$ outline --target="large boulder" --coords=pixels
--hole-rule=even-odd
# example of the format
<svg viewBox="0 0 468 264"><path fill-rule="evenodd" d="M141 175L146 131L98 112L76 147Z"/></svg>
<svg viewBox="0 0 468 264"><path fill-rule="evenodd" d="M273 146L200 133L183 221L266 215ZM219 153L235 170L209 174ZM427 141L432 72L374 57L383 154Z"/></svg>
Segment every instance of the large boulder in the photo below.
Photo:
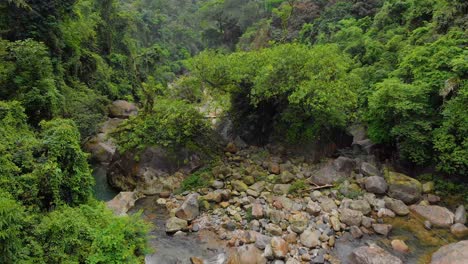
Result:
<svg viewBox="0 0 468 264"><path fill-rule="evenodd" d="M444 207L433 205L413 205L409 207L411 211L420 216L430 221L432 225L440 227L444 227L449 228L454 222L454 214L446 208Z"/></svg>
<svg viewBox="0 0 468 264"><path fill-rule="evenodd" d="M195 193L187 196L187 197L180 207L177 209L175 214L178 218L183 219L189 221L191 221L196 218L199 214L199 205L198 200L199 194Z"/></svg>
<svg viewBox="0 0 468 264"><path fill-rule="evenodd" d="M457 243L453 243L442 247L433 254L430 264L466 264L468 259L468 240L464 240Z"/></svg>
<svg viewBox="0 0 468 264"><path fill-rule="evenodd" d="M107 207L112 210L115 214L121 216L126 214L135 204L135 203L138 199L142 197L142 195L138 193L134 192L121 192L117 195L111 200L106 203Z"/></svg>
<svg viewBox="0 0 468 264"><path fill-rule="evenodd" d="M352 252L353 264L403 264L403 262L397 257L391 254L380 247L375 245L369 246L363 246L356 249Z"/></svg>
<svg viewBox="0 0 468 264"><path fill-rule="evenodd" d="M386 179L389 187L388 192L389 196L396 199L403 201L407 204L411 204L416 202L421 199L422 188L422 184L417 180L401 173L393 172L388 170L386 174Z"/></svg>
<svg viewBox="0 0 468 264"><path fill-rule="evenodd" d="M102 163L109 163L114 155L116 150L115 144L109 136L109 135L124 119L113 118L109 118L100 126L98 134L94 136L87 140L84 144L84 149L91 153L91 158L95 161Z"/></svg>
<svg viewBox="0 0 468 264"><path fill-rule="evenodd" d="M110 117L119 118L129 118L129 117L137 114L138 110L134 103L122 100L118 100L113 102L112 103L108 108Z"/></svg>
<svg viewBox="0 0 468 264"><path fill-rule="evenodd" d="M137 189L148 195L154 195L160 192L170 192L178 188L178 184L177 180L181 177L170 179L169 176L180 170L186 173L190 173L199 167L202 163L200 158L195 154L185 150L180 150L176 153L169 152L161 148L153 147L149 147L140 152L132 151L128 151L122 154L116 152L108 168L107 175L108 182L113 187L125 191L131 191Z"/></svg>
<svg viewBox="0 0 468 264"><path fill-rule="evenodd" d="M340 181L350 176L354 165L354 161L345 157L341 157L336 160L329 160L319 165L319 167L311 172L310 182L311 181L316 184L321 185L332 184Z"/></svg>
<svg viewBox="0 0 468 264"><path fill-rule="evenodd" d="M383 194L387 192L388 187L387 183L383 177L377 176L373 176L365 178L364 183L366 190L369 192L377 194Z"/></svg>

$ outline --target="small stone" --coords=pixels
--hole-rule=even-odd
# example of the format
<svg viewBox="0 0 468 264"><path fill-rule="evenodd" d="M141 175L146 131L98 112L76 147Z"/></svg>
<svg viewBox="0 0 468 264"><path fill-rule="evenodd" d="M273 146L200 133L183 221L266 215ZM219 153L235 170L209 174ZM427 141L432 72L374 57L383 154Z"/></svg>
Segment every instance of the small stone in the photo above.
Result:
<svg viewBox="0 0 468 264"><path fill-rule="evenodd" d="M387 197L383 200L385 200L385 206L394 212L399 216L404 216L409 214L409 209L408 207L403 201L390 198Z"/></svg>
<svg viewBox="0 0 468 264"><path fill-rule="evenodd" d="M263 218L264 214L263 208L261 204L259 203L254 203L252 207L252 215L255 219L259 219Z"/></svg>
<svg viewBox="0 0 468 264"><path fill-rule="evenodd" d="M271 240L271 247L274 257L275 257L279 259L284 259L286 256L289 250L288 249L288 245L286 241L280 237L273 237Z"/></svg>
<svg viewBox="0 0 468 264"><path fill-rule="evenodd" d="M239 180L236 180L231 183L234 189L239 192L243 192L247 191L248 187L244 182Z"/></svg>
<svg viewBox="0 0 468 264"><path fill-rule="evenodd" d="M377 214L379 218L388 217L394 218L395 217L395 213L389 209L385 208L381 208L381 210L380 208Z"/></svg>
<svg viewBox="0 0 468 264"><path fill-rule="evenodd" d="M163 198L159 198L158 200L157 198L157 204L160 205L166 205L167 201L167 200Z"/></svg>
<svg viewBox="0 0 468 264"><path fill-rule="evenodd" d="M361 225L362 218L363 216L362 212L346 208L345 208L341 210L340 219L341 222L349 226L354 226L352 225L359 226Z"/></svg>
<svg viewBox="0 0 468 264"><path fill-rule="evenodd" d="M288 194L291 184L275 184L273 187L273 193L278 194L285 195L283 194Z"/></svg>
<svg viewBox="0 0 468 264"><path fill-rule="evenodd" d="M333 230L337 232L340 231L341 227L341 223L337 217L333 216L331 217L330 218L330 222L333 228Z"/></svg>
<svg viewBox="0 0 468 264"><path fill-rule="evenodd" d="M308 218L306 214L301 212L301 213L294 214L290 216L288 220L290 224L290 227L292 231L297 233L301 233L307 228L308 222Z"/></svg>
<svg viewBox="0 0 468 264"><path fill-rule="evenodd" d="M464 206L462 205L461 205L456 209L454 219L455 223L466 224L466 211Z"/></svg>
<svg viewBox="0 0 468 264"><path fill-rule="evenodd" d="M222 189L224 186L224 182L222 181L217 180L213 181L212 187L216 189Z"/></svg>
<svg viewBox="0 0 468 264"><path fill-rule="evenodd" d="M376 233L386 236L388 235L392 228L392 225L386 224L373 224L372 227Z"/></svg>
<svg viewBox="0 0 468 264"><path fill-rule="evenodd" d="M320 243L319 237L320 235L320 231L317 230L313 231L309 229L306 229L300 236L300 238L301 244L305 246L305 247L312 248L316 247L321 244Z"/></svg>
<svg viewBox="0 0 468 264"><path fill-rule="evenodd" d="M229 142L226 147L225 150L225 152L228 152L233 154L237 153L238 149L236 145L232 142Z"/></svg>
<svg viewBox="0 0 468 264"><path fill-rule="evenodd" d="M204 264L204 261L201 259L196 257L192 257L190 258L191 264Z"/></svg>
<svg viewBox="0 0 468 264"><path fill-rule="evenodd" d="M396 251L403 253L405 253L409 252L409 248L403 240L396 239L391 241L392 248Z"/></svg>
<svg viewBox="0 0 468 264"><path fill-rule="evenodd" d="M319 204L317 202L309 201L306 208L307 213L311 214L312 215L316 216L321 212L321 208Z"/></svg>
<svg viewBox="0 0 468 264"><path fill-rule="evenodd" d="M350 232L354 239L360 238L364 235L363 234L359 227L355 226L351 226L350 231Z"/></svg>
<svg viewBox="0 0 468 264"><path fill-rule="evenodd" d="M222 208L226 208L229 207L230 203L228 202L221 202L220 205Z"/></svg>
<svg viewBox="0 0 468 264"><path fill-rule="evenodd" d="M373 218L367 217L364 216L362 219L362 226L366 227L367 228L371 228L373 223L375 223L375 220Z"/></svg>
<svg viewBox="0 0 468 264"><path fill-rule="evenodd" d="M432 225L430 221L426 220L425 219L424 224L425 229L430 230L432 229Z"/></svg>
<svg viewBox="0 0 468 264"><path fill-rule="evenodd" d="M268 167L270 173L278 175L280 174L280 166L276 163L271 162L269 165L269 169Z"/></svg>
<svg viewBox="0 0 468 264"><path fill-rule="evenodd" d="M332 235L329 239L328 244L330 247L334 247L335 243L335 237L333 236Z"/></svg>
<svg viewBox="0 0 468 264"><path fill-rule="evenodd" d="M186 220L175 217L170 217L166 222L166 232L169 233L174 233L181 230L186 230L188 227L188 223Z"/></svg>
<svg viewBox="0 0 468 264"><path fill-rule="evenodd" d="M450 229L452 234L459 238L463 238L467 236L468 236L468 228L464 225L460 223L455 223L457 224L452 225Z"/></svg>
<svg viewBox="0 0 468 264"><path fill-rule="evenodd" d="M293 232L288 233L285 237L285 239L288 243L292 244L296 243L297 239L297 234Z"/></svg>
<svg viewBox="0 0 468 264"><path fill-rule="evenodd" d="M266 227L266 231L270 233L271 235L276 236L280 236L282 235L282 231L281 227L278 226L278 225L270 223Z"/></svg>

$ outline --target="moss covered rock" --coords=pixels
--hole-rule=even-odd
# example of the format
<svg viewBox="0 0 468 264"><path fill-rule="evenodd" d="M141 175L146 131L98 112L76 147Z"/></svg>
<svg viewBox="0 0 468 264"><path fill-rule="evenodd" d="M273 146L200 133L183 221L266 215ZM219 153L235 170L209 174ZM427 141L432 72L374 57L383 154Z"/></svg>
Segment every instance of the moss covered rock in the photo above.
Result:
<svg viewBox="0 0 468 264"><path fill-rule="evenodd" d="M388 192L389 196L396 199L403 201L407 204L411 204L417 202L421 197L422 189L422 185L419 181L404 174L391 171L386 171L385 176L387 182L389 187Z"/></svg>

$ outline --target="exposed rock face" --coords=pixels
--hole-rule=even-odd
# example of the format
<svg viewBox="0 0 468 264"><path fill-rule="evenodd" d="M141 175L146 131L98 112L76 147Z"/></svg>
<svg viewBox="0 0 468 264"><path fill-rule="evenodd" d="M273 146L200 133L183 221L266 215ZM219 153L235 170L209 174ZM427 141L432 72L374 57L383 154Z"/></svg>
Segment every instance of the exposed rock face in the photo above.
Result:
<svg viewBox="0 0 468 264"><path fill-rule="evenodd" d="M388 252L381 248L375 245L371 246L364 246L360 247L353 251L352 256L354 260L353 264L404 264L398 257L394 256Z"/></svg>
<svg viewBox="0 0 468 264"><path fill-rule="evenodd" d="M367 177L364 182L366 190L369 192L377 194L383 194L387 191L388 187L387 183L383 177L375 176L370 176L372 177Z"/></svg>
<svg viewBox="0 0 468 264"><path fill-rule="evenodd" d="M197 168L201 165L201 160L194 154L182 150L174 155L170 154L166 151L160 148L148 147L138 155L132 151L128 151L122 155L118 153L113 157L108 169L107 176L109 184L115 188L122 190L132 190L137 189L146 194L157 194L164 191L170 192L179 187L177 181L179 177L171 178L167 176L173 174L178 170L182 170L186 172L190 172ZM137 162L135 156L140 156Z"/></svg>
<svg viewBox="0 0 468 264"><path fill-rule="evenodd" d="M438 250L432 255L431 264L466 264L468 259L468 240L464 240L457 243L453 243L442 247Z"/></svg>
<svg viewBox="0 0 468 264"><path fill-rule="evenodd" d="M115 214L120 216L122 215L126 215L129 209L130 209L134 206L136 201L143 196L135 192L120 192L119 194L115 196L112 200L107 202L106 204L108 208L112 210Z"/></svg>
<svg viewBox="0 0 468 264"><path fill-rule="evenodd" d="M403 174L389 171L386 176L386 179L389 186L388 192L390 197L403 201L407 204L411 204L417 202L421 198L422 188L421 183L417 180Z"/></svg>
<svg viewBox="0 0 468 264"><path fill-rule="evenodd" d="M100 163L107 163L111 161L114 154L115 154L116 148L114 143L110 137L109 139L109 133L113 131L123 120L123 119L114 118L110 118L103 123L99 129L99 133L91 138L85 142L84 147L85 150L91 153L92 159Z"/></svg>
<svg viewBox="0 0 468 264"><path fill-rule="evenodd" d="M424 218L431 222L432 225L440 227L450 227L454 222L454 214L446 208L440 206L430 205L426 206L420 205L413 205L409 207L411 211Z"/></svg>
<svg viewBox="0 0 468 264"><path fill-rule="evenodd" d="M129 117L137 114L138 110L135 104L122 100L118 100L113 102L112 103L108 108L110 117L121 118L129 118Z"/></svg>
<svg viewBox="0 0 468 264"><path fill-rule="evenodd" d="M199 195L195 193L188 196L179 209L178 208L175 214L178 218L190 221L196 218L199 214L199 206L198 199Z"/></svg>

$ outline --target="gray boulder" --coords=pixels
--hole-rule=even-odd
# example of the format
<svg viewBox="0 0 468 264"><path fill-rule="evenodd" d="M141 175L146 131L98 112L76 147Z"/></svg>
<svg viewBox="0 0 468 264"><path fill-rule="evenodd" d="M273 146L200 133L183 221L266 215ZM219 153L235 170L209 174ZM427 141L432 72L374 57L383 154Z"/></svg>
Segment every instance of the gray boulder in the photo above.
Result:
<svg viewBox="0 0 468 264"><path fill-rule="evenodd" d="M190 194L183 203L177 210L175 214L177 218L183 219L189 221L191 221L196 218L199 214L199 205L198 200L199 194L195 193L194 194Z"/></svg>
<svg viewBox="0 0 468 264"><path fill-rule="evenodd" d="M377 194L383 194L387 191L388 187L387 183L383 177L377 176L372 176L365 178L364 182L366 190L369 192Z"/></svg>
<svg viewBox="0 0 468 264"><path fill-rule="evenodd" d="M388 193L390 197L400 200L407 204L411 204L416 202L420 200L422 191L422 184L417 180L406 175L399 173L389 171L386 175L386 179L389 186Z"/></svg>
<svg viewBox="0 0 468 264"><path fill-rule="evenodd" d="M432 225L440 227L444 227L449 228L454 222L454 214L446 208L444 207L433 205L423 206L425 205L413 205L409 207L411 211L424 218L431 222Z"/></svg>

